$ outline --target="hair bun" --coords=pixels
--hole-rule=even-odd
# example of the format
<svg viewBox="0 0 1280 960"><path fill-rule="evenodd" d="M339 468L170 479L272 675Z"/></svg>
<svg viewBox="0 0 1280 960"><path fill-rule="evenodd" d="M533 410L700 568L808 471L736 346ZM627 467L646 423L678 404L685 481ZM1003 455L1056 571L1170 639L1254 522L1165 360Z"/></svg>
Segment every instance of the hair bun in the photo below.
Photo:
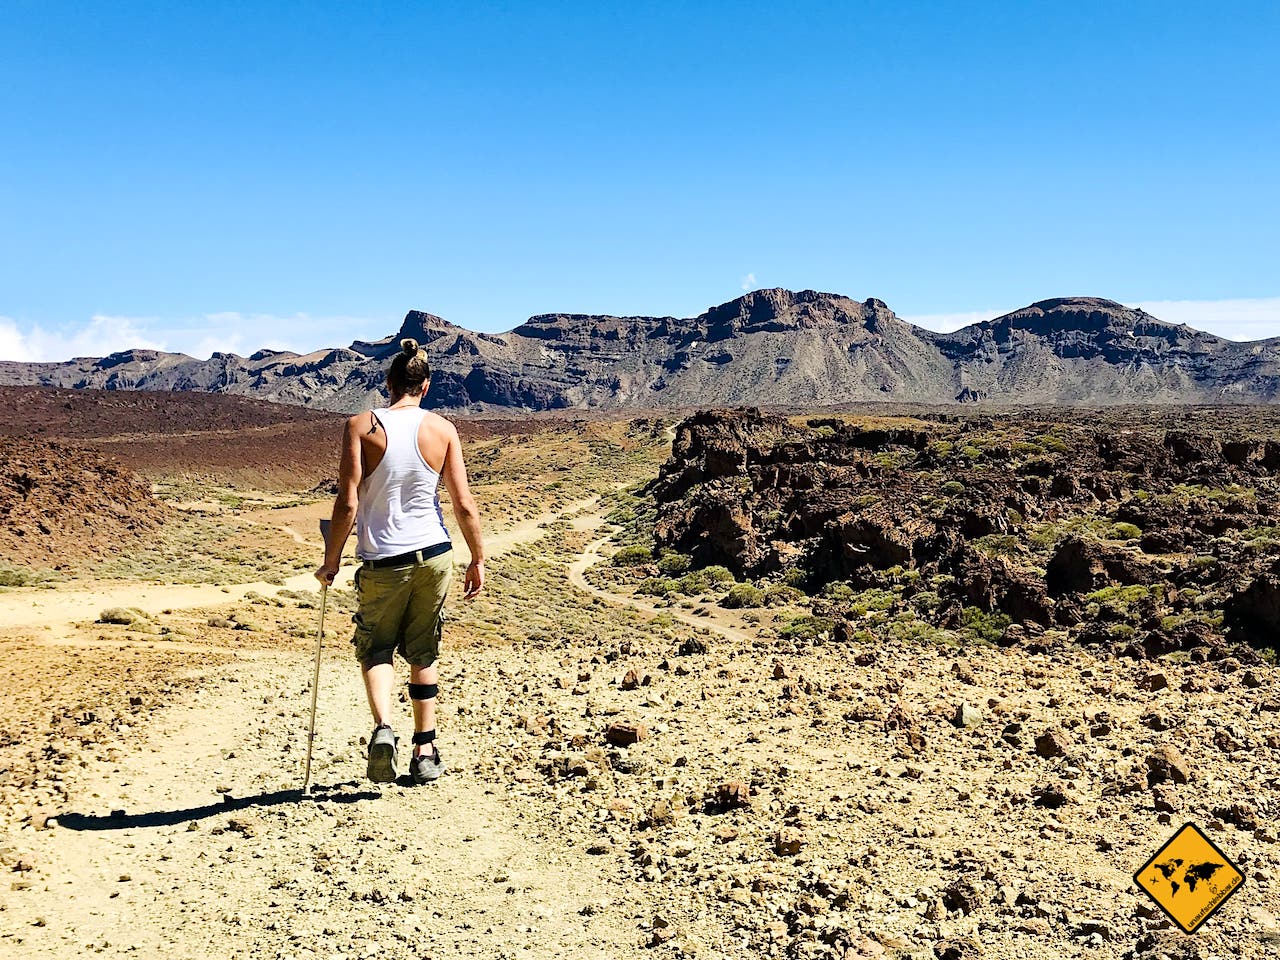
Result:
<svg viewBox="0 0 1280 960"><path fill-rule="evenodd" d="M411 357L415 355L419 349L419 343L415 339L409 338L401 339L400 345L404 354Z"/></svg>

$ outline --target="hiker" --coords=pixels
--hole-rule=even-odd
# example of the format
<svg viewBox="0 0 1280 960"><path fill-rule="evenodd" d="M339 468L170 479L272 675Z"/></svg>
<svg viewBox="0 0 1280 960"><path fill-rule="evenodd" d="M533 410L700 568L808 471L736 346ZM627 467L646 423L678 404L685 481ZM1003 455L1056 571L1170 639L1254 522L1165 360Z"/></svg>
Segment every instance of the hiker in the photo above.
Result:
<svg viewBox="0 0 1280 960"><path fill-rule="evenodd" d="M353 640L375 725L368 749L368 778L376 782L393 782L397 777L396 754L398 742L389 723L394 682L393 654L397 649L410 666L409 690L415 724L410 772L415 785L436 780L445 770L436 738L437 663L446 596L453 571L451 544L439 502L438 483L443 479L471 558L464 580L464 599L472 599L484 583L484 553L478 509L469 489L460 441L454 425L419 405L430 383L429 358L414 339L404 339L386 374L390 406L349 417L342 441L338 485L324 561L314 574L322 584L332 584L353 522L357 527L357 555L361 562L353 579L358 601Z"/></svg>

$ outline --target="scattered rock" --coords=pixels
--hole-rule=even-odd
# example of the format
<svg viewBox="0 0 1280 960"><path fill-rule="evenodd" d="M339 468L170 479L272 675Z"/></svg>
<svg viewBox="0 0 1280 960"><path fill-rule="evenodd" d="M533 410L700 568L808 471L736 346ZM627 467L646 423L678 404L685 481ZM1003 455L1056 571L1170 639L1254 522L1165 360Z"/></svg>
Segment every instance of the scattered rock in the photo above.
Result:
<svg viewBox="0 0 1280 960"><path fill-rule="evenodd" d="M609 726L604 735L607 742L615 746L623 747L632 745L646 739L650 732L644 723L616 723Z"/></svg>
<svg viewBox="0 0 1280 960"><path fill-rule="evenodd" d="M903 736L913 751L917 753L923 752L927 744L919 723L915 716L900 705L896 705L889 713L883 722L884 729L888 732L898 732Z"/></svg>
<svg viewBox="0 0 1280 960"><path fill-rule="evenodd" d="M751 802L750 789L746 784L739 781L726 781L717 787L714 794L714 804L719 810L724 811L749 807Z"/></svg>
<svg viewBox="0 0 1280 960"><path fill-rule="evenodd" d="M804 835L799 829L792 827L783 827L774 834L774 851L780 856L795 856L802 850L806 843Z"/></svg>
<svg viewBox="0 0 1280 960"><path fill-rule="evenodd" d="M1050 728L1037 737L1035 743L1035 749L1037 756L1047 759L1066 757L1071 747L1071 742L1066 733L1059 728Z"/></svg>
<svg viewBox="0 0 1280 960"><path fill-rule="evenodd" d="M938 941L934 946L934 954L937 960L976 960L982 956L982 945L972 936L955 936Z"/></svg>
<svg viewBox="0 0 1280 960"><path fill-rule="evenodd" d="M1034 800L1034 805L1048 809L1057 809L1071 802L1071 798L1067 788L1063 783L1051 782L1038 784L1032 788L1031 794Z"/></svg>
<svg viewBox="0 0 1280 960"><path fill-rule="evenodd" d="M1159 748L1147 760L1149 785L1170 782L1181 784L1187 783L1191 777L1191 768L1174 745L1166 744Z"/></svg>

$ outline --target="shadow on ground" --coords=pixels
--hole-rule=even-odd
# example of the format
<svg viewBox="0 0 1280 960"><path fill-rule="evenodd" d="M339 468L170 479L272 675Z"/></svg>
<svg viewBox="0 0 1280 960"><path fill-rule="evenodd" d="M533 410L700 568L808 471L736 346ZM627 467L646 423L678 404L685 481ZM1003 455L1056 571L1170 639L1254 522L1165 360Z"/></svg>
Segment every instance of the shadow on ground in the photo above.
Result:
<svg viewBox="0 0 1280 960"><path fill-rule="evenodd" d="M134 814L114 813L108 816L88 815L71 812L61 814L55 818L58 826L77 831L95 831L170 826L243 809L269 807L292 803L348 803L379 798L381 794L370 790L348 791L357 785L356 781L328 786L315 786L307 796L296 789L273 791L249 797L234 797L225 794L221 802L173 810Z"/></svg>

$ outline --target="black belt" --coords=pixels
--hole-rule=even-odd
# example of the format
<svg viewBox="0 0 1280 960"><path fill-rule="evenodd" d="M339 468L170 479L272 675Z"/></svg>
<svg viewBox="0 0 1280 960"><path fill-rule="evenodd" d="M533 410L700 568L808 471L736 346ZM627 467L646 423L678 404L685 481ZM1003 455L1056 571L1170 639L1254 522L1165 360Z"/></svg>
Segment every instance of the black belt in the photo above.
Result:
<svg viewBox="0 0 1280 960"><path fill-rule="evenodd" d="M441 555L451 550L451 541L444 542L407 553L390 557L364 560L362 564L363 568L384 568L404 566L422 562Z"/></svg>

